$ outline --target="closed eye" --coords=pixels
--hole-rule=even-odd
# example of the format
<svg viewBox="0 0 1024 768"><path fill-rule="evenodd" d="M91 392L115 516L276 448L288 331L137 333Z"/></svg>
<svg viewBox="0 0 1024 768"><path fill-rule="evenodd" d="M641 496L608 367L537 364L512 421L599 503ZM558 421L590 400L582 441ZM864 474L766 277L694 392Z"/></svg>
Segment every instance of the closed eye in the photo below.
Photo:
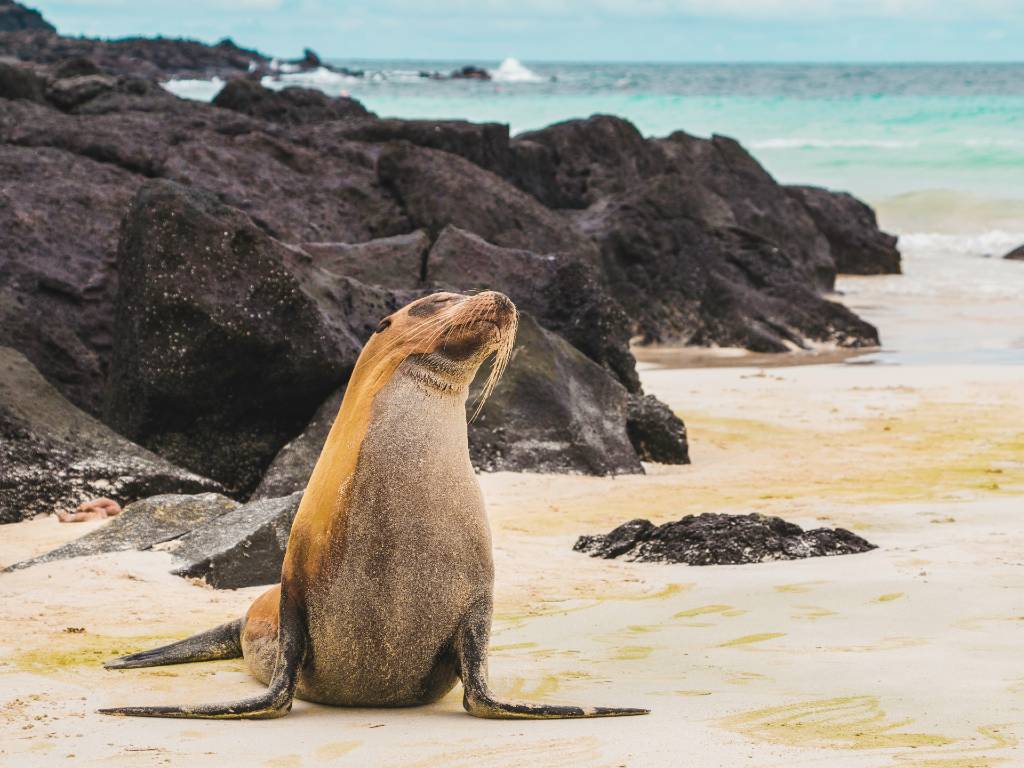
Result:
<svg viewBox="0 0 1024 768"><path fill-rule="evenodd" d="M391 326L391 319L384 318L379 324L373 333L380 333L384 331Z"/></svg>

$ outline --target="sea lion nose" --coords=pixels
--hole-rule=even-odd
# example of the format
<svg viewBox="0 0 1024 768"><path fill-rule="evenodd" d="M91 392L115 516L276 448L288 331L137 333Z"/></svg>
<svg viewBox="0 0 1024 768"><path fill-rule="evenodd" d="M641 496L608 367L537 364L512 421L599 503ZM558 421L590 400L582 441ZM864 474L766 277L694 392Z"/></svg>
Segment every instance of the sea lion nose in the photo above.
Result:
<svg viewBox="0 0 1024 768"><path fill-rule="evenodd" d="M495 311L500 317L505 318L514 315L516 311L514 303L504 294L496 291L488 291L487 293L493 304Z"/></svg>

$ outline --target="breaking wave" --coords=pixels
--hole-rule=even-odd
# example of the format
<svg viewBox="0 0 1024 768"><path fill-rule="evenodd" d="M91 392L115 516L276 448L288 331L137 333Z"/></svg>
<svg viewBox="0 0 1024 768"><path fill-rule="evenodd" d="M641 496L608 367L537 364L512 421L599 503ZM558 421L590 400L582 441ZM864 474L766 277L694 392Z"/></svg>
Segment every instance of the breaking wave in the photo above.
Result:
<svg viewBox="0 0 1024 768"><path fill-rule="evenodd" d="M517 59L510 57L501 62L497 69L489 72L493 81L497 82L518 83L543 82L546 79L526 67Z"/></svg>

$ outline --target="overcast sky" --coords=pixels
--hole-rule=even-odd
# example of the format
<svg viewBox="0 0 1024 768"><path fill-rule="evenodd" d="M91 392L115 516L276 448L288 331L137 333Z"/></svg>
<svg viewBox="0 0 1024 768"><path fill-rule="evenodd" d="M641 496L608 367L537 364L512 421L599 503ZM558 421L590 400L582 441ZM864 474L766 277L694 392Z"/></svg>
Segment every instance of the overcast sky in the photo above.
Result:
<svg viewBox="0 0 1024 768"><path fill-rule="evenodd" d="M328 58L418 58L487 61L513 56L524 60L635 61L1015 61L1024 60L1024 0L636 0L230 0L28 0L64 33L113 37L137 34L194 37L211 42L229 35L239 44L290 57L307 45Z"/></svg>

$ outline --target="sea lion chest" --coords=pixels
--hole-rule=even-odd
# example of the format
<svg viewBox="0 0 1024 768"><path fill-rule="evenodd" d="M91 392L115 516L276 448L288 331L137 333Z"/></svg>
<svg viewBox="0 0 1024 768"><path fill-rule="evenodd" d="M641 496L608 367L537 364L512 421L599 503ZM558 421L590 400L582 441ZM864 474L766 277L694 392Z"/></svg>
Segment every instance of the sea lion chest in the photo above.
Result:
<svg viewBox="0 0 1024 768"><path fill-rule="evenodd" d="M472 601L491 592L493 577L490 535L480 489L469 459L464 396L438 393L399 371L374 399L373 411L348 492L344 530L330 544L329 570L307 592L307 618L312 651L303 682L308 697L334 704L393 705L424 703L446 693L456 681L450 648L456 628Z"/></svg>

